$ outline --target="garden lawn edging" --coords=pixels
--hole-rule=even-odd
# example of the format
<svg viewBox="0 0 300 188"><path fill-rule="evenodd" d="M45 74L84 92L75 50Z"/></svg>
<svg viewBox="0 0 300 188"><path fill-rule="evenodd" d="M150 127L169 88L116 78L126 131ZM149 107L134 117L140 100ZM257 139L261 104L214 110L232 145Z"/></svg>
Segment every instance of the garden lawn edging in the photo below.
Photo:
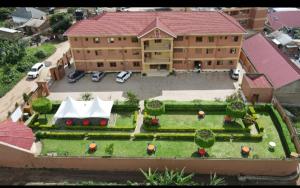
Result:
<svg viewBox="0 0 300 188"><path fill-rule="evenodd" d="M212 111L216 112L225 111L227 106L227 103L225 102L213 102L199 101L201 102L193 101L187 101L189 102L181 101L162 101L165 105L165 110L166 112L185 111L194 111L196 112L200 110L207 111Z"/></svg>

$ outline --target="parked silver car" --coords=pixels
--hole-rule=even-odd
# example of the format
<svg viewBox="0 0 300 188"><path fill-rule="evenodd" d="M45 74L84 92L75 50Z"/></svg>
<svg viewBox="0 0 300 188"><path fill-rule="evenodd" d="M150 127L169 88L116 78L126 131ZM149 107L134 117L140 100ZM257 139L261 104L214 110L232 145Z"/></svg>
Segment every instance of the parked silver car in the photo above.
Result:
<svg viewBox="0 0 300 188"><path fill-rule="evenodd" d="M116 81L120 83L123 83L131 76L132 72L130 71L121 71L117 76Z"/></svg>
<svg viewBox="0 0 300 188"><path fill-rule="evenodd" d="M104 77L105 73L104 72L96 71L94 72L93 72L91 77L92 81L98 82L99 81Z"/></svg>

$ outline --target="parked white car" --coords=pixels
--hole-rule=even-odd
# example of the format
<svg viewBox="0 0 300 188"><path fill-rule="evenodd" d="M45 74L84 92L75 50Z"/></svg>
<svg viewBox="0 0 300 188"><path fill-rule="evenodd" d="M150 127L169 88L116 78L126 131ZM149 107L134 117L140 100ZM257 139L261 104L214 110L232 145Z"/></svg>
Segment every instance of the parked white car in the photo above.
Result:
<svg viewBox="0 0 300 188"><path fill-rule="evenodd" d="M131 71L124 71L120 72L117 76L116 81L120 83L124 83L129 77L130 79L130 77L132 73Z"/></svg>
<svg viewBox="0 0 300 188"><path fill-rule="evenodd" d="M45 69L45 64L43 63L35 63L37 64L33 65L30 71L30 72L27 73L28 78L37 78L42 70L44 67Z"/></svg>
<svg viewBox="0 0 300 188"><path fill-rule="evenodd" d="M230 75L232 79L237 80L239 79L240 70L238 69L231 69L230 71Z"/></svg>
<svg viewBox="0 0 300 188"><path fill-rule="evenodd" d="M91 76L92 81L97 82L99 81L104 77L105 73L104 72L96 71L92 73L92 78Z"/></svg>

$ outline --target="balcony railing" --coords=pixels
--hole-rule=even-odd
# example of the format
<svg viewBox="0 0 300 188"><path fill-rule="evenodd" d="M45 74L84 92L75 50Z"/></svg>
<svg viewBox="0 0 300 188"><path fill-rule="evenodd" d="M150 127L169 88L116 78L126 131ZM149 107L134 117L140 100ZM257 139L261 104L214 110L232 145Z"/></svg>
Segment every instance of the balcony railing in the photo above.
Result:
<svg viewBox="0 0 300 188"><path fill-rule="evenodd" d="M170 63L171 61L171 59L169 58L145 58L144 62L147 63Z"/></svg>
<svg viewBox="0 0 300 188"><path fill-rule="evenodd" d="M158 45L152 45L146 46L145 44L144 49L146 51L160 51L169 50L171 49L171 45L169 44L160 44Z"/></svg>

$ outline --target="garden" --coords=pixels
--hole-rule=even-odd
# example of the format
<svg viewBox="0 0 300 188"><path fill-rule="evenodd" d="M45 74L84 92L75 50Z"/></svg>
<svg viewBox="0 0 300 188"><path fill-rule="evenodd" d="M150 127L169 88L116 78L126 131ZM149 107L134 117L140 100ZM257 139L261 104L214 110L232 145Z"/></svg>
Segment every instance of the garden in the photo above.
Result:
<svg viewBox="0 0 300 188"><path fill-rule="evenodd" d="M257 159L261 158L274 159L281 159L288 158L291 152L296 151L286 126L276 109L270 104L264 104L252 106L245 105L239 101L233 102L220 102L198 101L183 102L173 101L145 101L144 119L142 132L133 134L133 129L126 129L132 122L136 122L138 105L124 102L115 103L112 110L116 115L115 127L108 125L106 128L110 131L102 131L101 126L84 126L80 125L68 127L61 129L52 124L50 128L46 128L40 125L36 132L36 136L42 143L43 147L41 155L47 155L54 153L58 156L85 156L114 157L152 157L175 158L199 158L203 157L214 158L246 158ZM92 144L93 146L93 152L89 151ZM45 116L51 118L50 113ZM114 128L119 131L112 132Z"/></svg>

